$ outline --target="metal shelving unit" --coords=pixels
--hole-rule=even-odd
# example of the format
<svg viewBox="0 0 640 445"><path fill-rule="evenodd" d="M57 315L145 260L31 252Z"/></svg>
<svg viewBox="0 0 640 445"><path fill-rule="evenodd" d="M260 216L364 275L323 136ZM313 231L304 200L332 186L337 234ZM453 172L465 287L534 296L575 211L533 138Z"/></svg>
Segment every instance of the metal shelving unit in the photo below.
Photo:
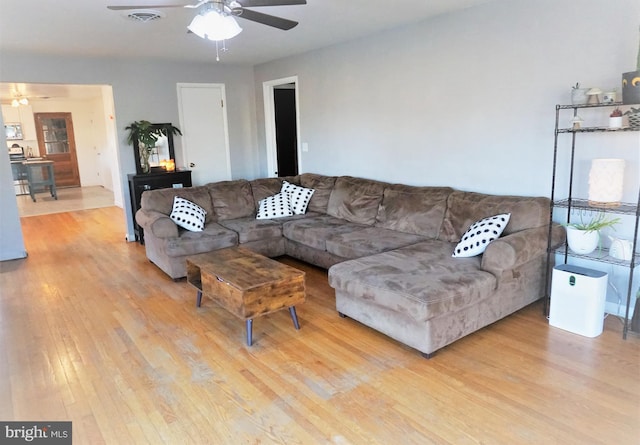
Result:
<svg viewBox="0 0 640 445"><path fill-rule="evenodd" d="M629 328L629 312L632 299L632 291L634 271L640 263L640 256L637 252L640 215L640 184L638 188L638 198L636 203L622 203L615 207L592 205L585 199L573 197L573 188L576 142L576 135L582 133L638 132L640 129L627 127L613 129L605 127L559 128L561 110L572 110L575 118L579 109L594 108L610 108L623 106L623 103L609 103L607 104L571 105L556 105L554 149L550 215L548 239L548 264L550 264L551 256L558 253L562 255L565 265L570 257L579 258L626 267L628 268L628 283L625 315L624 319L623 338L626 339ZM580 255L570 251L566 243L562 246L555 248L551 246L551 228L554 208L561 208L566 209L565 223L571 223L571 213L572 209L618 214L635 215L633 246L634 254L629 262L609 257L606 252L599 250L587 255ZM559 138L559 134L570 134L571 142L570 153L568 195L559 199L556 195ZM547 292L550 286L550 270L547 270ZM548 308L549 295L546 296L545 313ZM624 104L624 106L636 107L640 104Z"/></svg>

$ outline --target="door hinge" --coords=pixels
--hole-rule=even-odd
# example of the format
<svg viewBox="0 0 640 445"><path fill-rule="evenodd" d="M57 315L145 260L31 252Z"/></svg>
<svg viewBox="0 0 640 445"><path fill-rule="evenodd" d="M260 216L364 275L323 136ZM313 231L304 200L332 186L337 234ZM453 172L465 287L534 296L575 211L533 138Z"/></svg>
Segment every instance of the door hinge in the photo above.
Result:
<svg viewBox="0 0 640 445"><path fill-rule="evenodd" d="M224 103L222 99L221 102L221 107L224 108Z"/></svg>

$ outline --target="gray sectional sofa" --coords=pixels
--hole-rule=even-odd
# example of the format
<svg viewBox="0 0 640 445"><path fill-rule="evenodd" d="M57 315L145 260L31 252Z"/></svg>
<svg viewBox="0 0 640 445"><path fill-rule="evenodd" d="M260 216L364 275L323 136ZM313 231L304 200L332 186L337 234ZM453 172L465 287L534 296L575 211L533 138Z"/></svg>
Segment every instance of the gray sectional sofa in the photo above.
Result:
<svg viewBox="0 0 640 445"><path fill-rule="evenodd" d="M550 207L548 198L491 195L455 190L449 187L418 187L345 176L335 177L306 173L295 177L224 181L191 188L144 191L136 220L144 231L147 258L174 279L186 276L186 256L238 245L270 257L288 255L329 270L329 284L336 290L336 305L338 312L373 328L428 355L466 335L500 319L541 298L545 293L546 250ZM283 180L314 190L306 214L274 219L255 219L260 200L280 192ZM453 250L471 224L483 218L509 212L510 219L501 237L490 243L483 254L468 258L452 258ZM198 204L207 211L205 229L199 233L180 229L170 218L174 196L179 196ZM554 245L564 242L564 228L554 225L551 230Z"/></svg>

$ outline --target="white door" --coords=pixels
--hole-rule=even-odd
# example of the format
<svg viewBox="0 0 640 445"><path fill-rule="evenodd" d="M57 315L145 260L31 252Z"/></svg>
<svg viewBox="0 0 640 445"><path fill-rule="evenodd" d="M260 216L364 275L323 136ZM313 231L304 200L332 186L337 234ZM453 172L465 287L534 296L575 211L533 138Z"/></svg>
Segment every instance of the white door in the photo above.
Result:
<svg viewBox="0 0 640 445"><path fill-rule="evenodd" d="M177 86L180 126L182 133L183 154L186 166L192 171L192 184L197 186L212 182L231 179L231 174L224 84L201 84L179 83Z"/></svg>

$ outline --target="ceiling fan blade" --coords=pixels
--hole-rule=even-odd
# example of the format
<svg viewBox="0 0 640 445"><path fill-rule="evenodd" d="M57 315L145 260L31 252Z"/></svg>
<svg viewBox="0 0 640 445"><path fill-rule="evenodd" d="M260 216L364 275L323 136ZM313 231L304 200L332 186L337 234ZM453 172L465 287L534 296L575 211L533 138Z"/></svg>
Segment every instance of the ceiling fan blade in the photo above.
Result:
<svg viewBox="0 0 640 445"><path fill-rule="evenodd" d="M170 8L185 7L184 3L179 5L150 5L130 6L132 5L124 6L107 6L107 9L114 10L123 10L146 9L153 9L166 8Z"/></svg>
<svg viewBox="0 0 640 445"><path fill-rule="evenodd" d="M289 30L298 25L298 22L293 21L270 15L246 9L242 9L241 13L238 17L273 27L284 30Z"/></svg>
<svg viewBox="0 0 640 445"><path fill-rule="evenodd" d="M306 0L235 0L239 3L244 7L253 7L274 6L297 5L303 5L307 4Z"/></svg>

